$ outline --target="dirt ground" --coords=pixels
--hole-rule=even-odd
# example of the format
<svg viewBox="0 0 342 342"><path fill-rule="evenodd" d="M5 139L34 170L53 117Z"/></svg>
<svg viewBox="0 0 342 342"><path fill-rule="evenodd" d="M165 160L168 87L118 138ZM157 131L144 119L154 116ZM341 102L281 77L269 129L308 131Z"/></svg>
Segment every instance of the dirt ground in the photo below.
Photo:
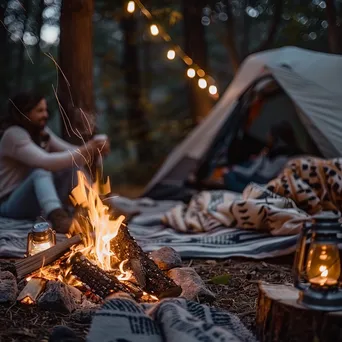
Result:
<svg viewBox="0 0 342 342"><path fill-rule="evenodd" d="M205 260L190 260L184 261L184 265L194 267L204 280L208 283L208 287L217 295L217 299L212 305L229 311L236 314L249 329L254 330L254 326L258 288L258 281L261 280L273 283L290 283L292 279L292 258L281 259L268 261L253 261L237 259L230 259L225 261ZM21 341L30 342L47 341L51 329L56 325L65 325L75 330L80 337L84 338L89 327L89 323L84 323L77 321L68 315L64 315L46 311L40 311L34 307L21 306L17 304L10 307L0 306L0 342L8 342ZM218 276L224 276L226 284L211 284L209 281Z"/></svg>

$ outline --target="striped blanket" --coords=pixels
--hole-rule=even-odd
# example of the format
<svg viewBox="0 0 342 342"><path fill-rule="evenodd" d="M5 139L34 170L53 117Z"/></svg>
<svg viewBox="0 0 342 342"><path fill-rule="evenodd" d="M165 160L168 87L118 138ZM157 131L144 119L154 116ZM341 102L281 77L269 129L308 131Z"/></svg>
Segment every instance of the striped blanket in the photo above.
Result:
<svg viewBox="0 0 342 342"><path fill-rule="evenodd" d="M295 236L272 236L267 233L252 231L248 231L235 228L217 227L210 232L206 232L194 234L186 234L164 226L161 222L165 212L180 203L169 201L154 201L143 199L134 201L117 197L118 202L123 203L130 208L138 208L142 213L131 221L129 228L131 233L146 252L150 252L158 249L164 246L170 246L177 250L183 258L224 258L238 256L259 259L284 255L291 253L294 249L297 237ZM0 217L0 257L19 258L24 256L26 249L26 241L27 235L34 222L10 220ZM58 233L57 238L59 241L66 237Z"/></svg>
<svg viewBox="0 0 342 342"><path fill-rule="evenodd" d="M146 252L156 250L164 246L171 246L180 253L183 258L224 258L238 256L259 259L289 254L294 251L298 233L303 221L310 219L311 215L323 211L341 211L342 203L342 159L325 160L314 158L292 160L288 163L281 175L265 186L250 184L245 190L242 197L227 191L202 192L194 197L189 205L171 201L155 201L148 199L131 200L120 197L112 198L112 205L132 212L137 211L141 213L130 221L129 228L131 233ZM27 234L33 223L24 221L16 221L0 218L0 257L22 257L25 252ZM57 240L64 237L58 235Z"/></svg>

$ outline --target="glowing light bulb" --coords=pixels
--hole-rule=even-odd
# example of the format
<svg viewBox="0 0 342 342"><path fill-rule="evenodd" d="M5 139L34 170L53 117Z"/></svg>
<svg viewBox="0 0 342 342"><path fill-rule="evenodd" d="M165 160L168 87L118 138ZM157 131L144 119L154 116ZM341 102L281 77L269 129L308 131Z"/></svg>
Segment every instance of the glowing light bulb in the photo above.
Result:
<svg viewBox="0 0 342 342"><path fill-rule="evenodd" d="M187 76L190 78L194 78L196 74L195 70L193 68L189 68L187 71Z"/></svg>
<svg viewBox="0 0 342 342"><path fill-rule="evenodd" d="M134 13L135 9L135 2L133 1L129 1L127 5L127 12L132 13Z"/></svg>
<svg viewBox="0 0 342 342"><path fill-rule="evenodd" d="M186 56L184 58L184 62L189 66L193 63L192 59L190 57Z"/></svg>
<svg viewBox="0 0 342 342"><path fill-rule="evenodd" d="M204 77L205 75L205 74L204 70L200 69L198 69L197 74L199 77Z"/></svg>
<svg viewBox="0 0 342 342"><path fill-rule="evenodd" d="M153 36L157 36L159 34L159 30L157 26L157 25L154 24L150 26L150 31Z"/></svg>
<svg viewBox="0 0 342 342"><path fill-rule="evenodd" d="M169 60L173 60L175 58L176 54L174 50L170 49L167 53L167 57Z"/></svg>
<svg viewBox="0 0 342 342"><path fill-rule="evenodd" d="M216 95L218 90L217 91L217 87L215 85L211 85L209 88L209 93L212 95Z"/></svg>
<svg viewBox="0 0 342 342"><path fill-rule="evenodd" d="M207 86L207 81L204 79L202 78L198 80L198 85L201 89L205 89Z"/></svg>

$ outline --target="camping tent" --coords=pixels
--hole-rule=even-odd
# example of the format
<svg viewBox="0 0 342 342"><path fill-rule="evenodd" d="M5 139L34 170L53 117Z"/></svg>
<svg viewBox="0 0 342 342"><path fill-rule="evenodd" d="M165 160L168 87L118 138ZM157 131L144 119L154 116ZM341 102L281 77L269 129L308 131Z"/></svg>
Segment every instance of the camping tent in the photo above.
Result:
<svg viewBox="0 0 342 342"><path fill-rule="evenodd" d="M270 77L280 86L295 109L297 117L319 150L322 156L328 158L336 157L342 155L342 79L338 73L342 68L342 56L310 51L294 47L285 47L251 55L243 63L238 73L209 115L173 150L164 163L145 189L144 196L159 198L159 190L164 188L182 187L190 172L194 172L198 170L208 156L208 152L212 151L219 135L228 137L229 131L238 129L239 117L246 102L242 101L247 91L255 86L262 87L262 82L257 81ZM285 107L280 103L274 107L273 117L278 115L278 111Z"/></svg>

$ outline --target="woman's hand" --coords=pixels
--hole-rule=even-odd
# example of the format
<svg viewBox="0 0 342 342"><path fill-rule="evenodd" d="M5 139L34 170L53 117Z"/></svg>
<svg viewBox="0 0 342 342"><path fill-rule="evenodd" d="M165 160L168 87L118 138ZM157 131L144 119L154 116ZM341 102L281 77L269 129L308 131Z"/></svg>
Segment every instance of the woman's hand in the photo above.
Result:
<svg viewBox="0 0 342 342"><path fill-rule="evenodd" d="M106 156L110 153L110 143L108 139L104 142L104 143L102 147L100 149L101 155Z"/></svg>
<svg viewBox="0 0 342 342"><path fill-rule="evenodd" d="M105 156L109 154L110 152L110 143L107 135L103 134L99 134L101 135L95 135L92 139L98 142L99 142L100 146L99 145L98 149L102 156Z"/></svg>
<svg viewBox="0 0 342 342"><path fill-rule="evenodd" d="M91 164L98 161L100 156L102 157L108 154L110 150L108 139L101 139L97 138L93 138L85 143L86 144L82 145L77 149L79 154L83 155L84 159L87 163L91 163Z"/></svg>
<svg viewBox="0 0 342 342"><path fill-rule="evenodd" d="M90 155L94 156L95 155L99 153L99 150L100 152L102 148L105 143L105 141L103 141L96 139L90 139L85 145L86 149Z"/></svg>

